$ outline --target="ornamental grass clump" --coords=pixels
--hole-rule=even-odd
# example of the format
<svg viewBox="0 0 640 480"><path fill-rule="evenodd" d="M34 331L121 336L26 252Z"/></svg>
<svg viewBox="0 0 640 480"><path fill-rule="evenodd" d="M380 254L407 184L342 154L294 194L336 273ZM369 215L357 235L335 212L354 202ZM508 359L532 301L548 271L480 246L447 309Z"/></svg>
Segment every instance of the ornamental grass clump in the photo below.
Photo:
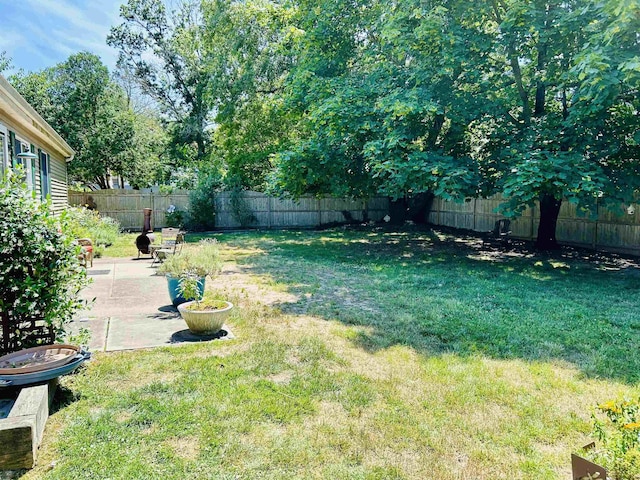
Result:
<svg viewBox="0 0 640 480"><path fill-rule="evenodd" d="M611 480L640 480L640 400L612 400L598 405L596 412L592 415L594 426L594 435L598 440L598 447L586 451L583 455L590 460L606 469Z"/></svg>
<svg viewBox="0 0 640 480"><path fill-rule="evenodd" d="M200 279L207 277L213 278L218 275L222 267L222 263L216 239L208 239L200 242L196 245L192 246L186 246L180 254L173 255L166 259L159 267L158 272L179 279L180 283L180 294L187 300L200 300L200 296L198 286Z"/></svg>
<svg viewBox="0 0 640 480"><path fill-rule="evenodd" d="M20 179L19 174L6 175L0 182L0 275L0 311L8 320L17 346L25 348L33 345L27 334L17 327L22 320L41 319L54 330L57 338L63 337L66 325L84 304L79 295L82 288L88 284L86 272L79 264L77 257L80 247L74 244L74 237L68 233L60 220L52 215L51 204L47 202L40 202Z"/></svg>

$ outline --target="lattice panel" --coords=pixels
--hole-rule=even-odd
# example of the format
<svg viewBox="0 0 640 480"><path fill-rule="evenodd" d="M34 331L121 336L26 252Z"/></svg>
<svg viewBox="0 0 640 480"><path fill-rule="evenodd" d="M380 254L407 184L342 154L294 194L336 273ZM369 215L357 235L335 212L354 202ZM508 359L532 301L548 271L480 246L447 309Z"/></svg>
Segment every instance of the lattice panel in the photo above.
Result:
<svg viewBox="0 0 640 480"><path fill-rule="evenodd" d="M1 312L0 315L2 329L0 339L0 355L11 353L22 349L40 345L53 344L55 341L55 330L42 319L25 319L17 321L9 318L5 312Z"/></svg>

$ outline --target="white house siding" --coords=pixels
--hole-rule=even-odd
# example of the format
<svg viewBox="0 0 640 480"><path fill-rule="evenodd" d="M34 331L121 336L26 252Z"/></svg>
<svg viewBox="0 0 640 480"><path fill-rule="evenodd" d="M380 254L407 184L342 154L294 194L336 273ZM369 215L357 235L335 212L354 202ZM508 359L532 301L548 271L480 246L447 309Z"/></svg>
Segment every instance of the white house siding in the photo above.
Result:
<svg viewBox="0 0 640 480"><path fill-rule="evenodd" d="M52 156L50 157L51 181L51 197L55 214L58 213L68 205L68 195L67 172L67 168L66 161Z"/></svg>
<svg viewBox="0 0 640 480"><path fill-rule="evenodd" d="M22 141L29 144L32 152L38 155L37 159L32 160L32 166L34 173L32 182L34 191L37 196L42 196L42 180L40 160L40 151L47 153L49 157L49 172L50 184L49 193L55 214L57 214L68 205L67 166L67 161L73 157L74 153L69 146L20 95L0 74L0 125L7 129L7 140L17 137ZM9 153L8 166L15 157L15 144L11 144Z"/></svg>

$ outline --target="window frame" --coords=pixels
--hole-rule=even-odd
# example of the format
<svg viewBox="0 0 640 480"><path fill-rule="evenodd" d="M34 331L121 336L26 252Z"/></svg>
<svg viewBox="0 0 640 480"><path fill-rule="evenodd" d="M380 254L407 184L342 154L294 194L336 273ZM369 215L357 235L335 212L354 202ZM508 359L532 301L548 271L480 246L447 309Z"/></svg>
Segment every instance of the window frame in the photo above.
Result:
<svg viewBox="0 0 640 480"><path fill-rule="evenodd" d="M51 194L51 157L49 153L43 150L39 149L38 152L38 156L40 176L40 184L41 196L42 200L46 200ZM43 164L45 168L43 170Z"/></svg>
<svg viewBox="0 0 640 480"><path fill-rule="evenodd" d="M3 144L0 148L3 148L1 153L2 157L2 161L0 163L0 175L4 175L4 174L11 166L11 157L9 154L9 132L6 126L0 123L0 134L2 134L4 138Z"/></svg>
<svg viewBox="0 0 640 480"><path fill-rule="evenodd" d="M23 138L15 135L15 143L21 147L19 153L16 153L16 159L17 163L23 165L24 169L25 178L27 185L28 189L33 192L35 189L35 184L34 159L20 159L17 155L20 153L24 153L28 152L33 153L31 147L31 143ZM26 151L22 148L26 146Z"/></svg>

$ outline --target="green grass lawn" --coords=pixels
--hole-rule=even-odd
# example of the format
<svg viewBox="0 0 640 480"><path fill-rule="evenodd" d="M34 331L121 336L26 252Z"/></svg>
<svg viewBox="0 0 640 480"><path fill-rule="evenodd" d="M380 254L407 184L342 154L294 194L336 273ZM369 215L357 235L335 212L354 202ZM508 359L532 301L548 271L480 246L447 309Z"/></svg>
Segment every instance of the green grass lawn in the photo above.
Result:
<svg viewBox="0 0 640 480"><path fill-rule="evenodd" d="M309 479L569 479L570 453L588 441L592 406L619 395L637 395L640 376L640 282L636 263L605 256L585 259L574 251L547 257L523 249L501 252L468 238L431 232L339 231L223 234L218 237L230 269L214 282L238 306L231 321L236 340L131 353L99 354L81 374L63 379L65 397L48 425L38 467L24 478Z"/></svg>

